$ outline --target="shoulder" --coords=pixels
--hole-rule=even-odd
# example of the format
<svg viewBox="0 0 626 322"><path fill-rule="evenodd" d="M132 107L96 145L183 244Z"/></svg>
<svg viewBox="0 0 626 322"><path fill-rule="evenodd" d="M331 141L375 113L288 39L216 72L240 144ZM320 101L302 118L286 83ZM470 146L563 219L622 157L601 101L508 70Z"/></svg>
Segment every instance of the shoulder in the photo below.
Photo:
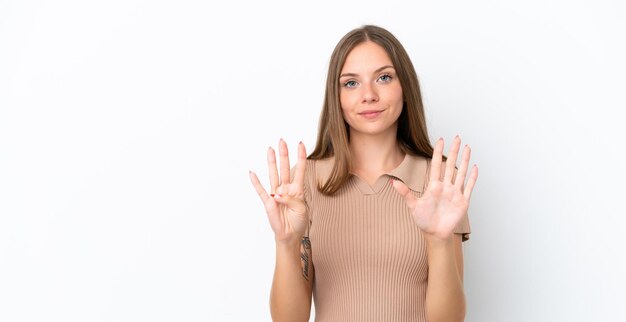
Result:
<svg viewBox="0 0 626 322"><path fill-rule="evenodd" d="M432 158L419 155L415 155L407 154L406 158L400 166L391 173L393 175L401 179L413 190L423 192L424 189L428 184L431 179L431 171L433 163ZM445 160L440 163L439 180L443 180L447 164ZM456 175L456 167L454 170L454 178Z"/></svg>
<svg viewBox="0 0 626 322"><path fill-rule="evenodd" d="M312 185L314 186L318 183L324 183L329 176L332 171L334 163L334 157L329 158L313 160L315 159L307 159L305 167L305 185ZM292 171L295 170L295 165L292 169Z"/></svg>
<svg viewBox="0 0 626 322"><path fill-rule="evenodd" d="M317 183L323 183L329 177L332 170L334 161L332 157L330 158L320 159L316 160L312 159L306 159L305 167L304 180L304 184L306 188L313 187L317 186ZM290 170L292 180L297 170L297 164L292 166Z"/></svg>

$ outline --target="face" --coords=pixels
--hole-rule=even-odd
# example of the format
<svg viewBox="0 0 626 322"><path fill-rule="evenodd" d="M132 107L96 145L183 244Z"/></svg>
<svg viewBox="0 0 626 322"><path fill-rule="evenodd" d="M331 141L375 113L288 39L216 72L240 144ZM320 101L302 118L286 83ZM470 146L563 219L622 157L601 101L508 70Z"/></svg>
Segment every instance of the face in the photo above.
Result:
<svg viewBox="0 0 626 322"><path fill-rule="evenodd" d="M391 131L395 134L397 130L397 122L403 106L403 97L401 85L390 58L384 49L374 42L368 41L355 46L348 55L340 74L340 101L344 120L349 124L352 135L356 132L373 135Z"/></svg>

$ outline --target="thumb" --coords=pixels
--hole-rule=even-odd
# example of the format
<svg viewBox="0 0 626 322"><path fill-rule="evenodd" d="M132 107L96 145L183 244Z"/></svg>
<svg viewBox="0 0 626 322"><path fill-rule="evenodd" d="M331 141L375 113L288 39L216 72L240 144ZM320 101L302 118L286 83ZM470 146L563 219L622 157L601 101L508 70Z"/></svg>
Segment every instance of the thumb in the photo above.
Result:
<svg viewBox="0 0 626 322"><path fill-rule="evenodd" d="M306 210L302 200L290 196L285 194L271 194L271 195L277 203L285 205L289 208L298 212L303 212Z"/></svg>
<svg viewBox="0 0 626 322"><path fill-rule="evenodd" d="M392 185L397 192L401 195L402 195L405 200L406 204L410 206L416 201L416 199L410 192L410 190L402 181L391 179L392 183Z"/></svg>

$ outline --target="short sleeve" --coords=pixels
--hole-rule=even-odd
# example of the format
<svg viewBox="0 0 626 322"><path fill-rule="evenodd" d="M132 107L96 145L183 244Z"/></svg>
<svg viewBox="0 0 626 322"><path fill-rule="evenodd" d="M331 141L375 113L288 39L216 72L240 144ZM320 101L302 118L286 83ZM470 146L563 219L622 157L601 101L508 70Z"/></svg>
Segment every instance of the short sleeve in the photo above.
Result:
<svg viewBox="0 0 626 322"><path fill-rule="evenodd" d="M468 213L466 212L456 227L454 231L455 234L461 234L462 236L462 241L464 242L468 240L469 240L470 235L471 231L470 226L468 215Z"/></svg>

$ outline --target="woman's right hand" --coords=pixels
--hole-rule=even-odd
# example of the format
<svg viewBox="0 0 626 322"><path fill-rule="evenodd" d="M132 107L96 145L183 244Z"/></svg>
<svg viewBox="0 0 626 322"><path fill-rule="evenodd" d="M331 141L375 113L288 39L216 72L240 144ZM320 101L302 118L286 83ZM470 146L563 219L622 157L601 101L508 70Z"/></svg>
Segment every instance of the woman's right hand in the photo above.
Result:
<svg viewBox="0 0 626 322"><path fill-rule="evenodd" d="M274 232L276 241L286 243L300 241L306 230L309 220L306 205L304 199L304 179L306 164L306 151L303 143L301 141L298 146L298 159L293 180L291 180L288 151L286 143L281 139L279 143L280 167L280 177L277 168L275 151L270 147L267 156L271 189L271 194L267 193L254 172L250 171L250 179L263 203L272 229Z"/></svg>

